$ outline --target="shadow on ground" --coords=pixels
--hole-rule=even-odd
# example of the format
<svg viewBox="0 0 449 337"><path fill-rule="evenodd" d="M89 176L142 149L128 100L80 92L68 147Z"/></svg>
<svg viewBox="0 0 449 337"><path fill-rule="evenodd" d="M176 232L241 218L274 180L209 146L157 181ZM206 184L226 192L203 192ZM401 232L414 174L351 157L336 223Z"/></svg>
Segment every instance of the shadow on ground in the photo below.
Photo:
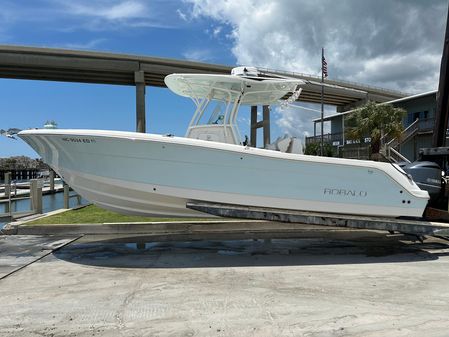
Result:
<svg viewBox="0 0 449 337"><path fill-rule="evenodd" d="M53 253L56 258L74 263L99 267L118 268L190 268L213 267L278 266L382 263L436 260L440 256L449 254L449 245L445 241L433 238L428 239L423 243L404 240L404 236L388 236L383 233L364 231L346 232L337 233L333 232L321 232L319 238L307 234L304 238L290 239L276 239L269 242L262 240L209 240L154 242L147 236L116 236L102 237L93 235L84 237Z"/></svg>

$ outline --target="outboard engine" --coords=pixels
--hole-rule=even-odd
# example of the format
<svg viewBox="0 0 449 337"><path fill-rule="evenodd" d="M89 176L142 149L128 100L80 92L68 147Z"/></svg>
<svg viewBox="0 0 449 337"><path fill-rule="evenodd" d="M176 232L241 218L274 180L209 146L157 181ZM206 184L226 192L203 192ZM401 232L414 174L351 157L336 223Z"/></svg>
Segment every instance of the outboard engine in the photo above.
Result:
<svg viewBox="0 0 449 337"><path fill-rule="evenodd" d="M430 198L429 204L437 206L441 201L442 197L444 197L444 185L442 177L442 170L438 164L434 162L426 161L417 161L412 163L402 163L398 165L407 173L410 174L413 179L418 186L423 190L428 191Z"/></svg>

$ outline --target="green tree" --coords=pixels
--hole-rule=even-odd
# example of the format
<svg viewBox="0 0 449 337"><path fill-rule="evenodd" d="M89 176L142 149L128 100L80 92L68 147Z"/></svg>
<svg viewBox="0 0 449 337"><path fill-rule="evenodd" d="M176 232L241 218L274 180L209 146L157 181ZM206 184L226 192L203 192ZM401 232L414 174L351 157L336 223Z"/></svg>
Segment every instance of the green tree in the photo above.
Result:
<svg viewBox="0 0 449 337"><path fill-rule="evenodd" d="M310 143L305 145L304 154L308 155L312 155L319 156L321 151L320 147L320 143ZM332 145L328 144L329 143L324 143L323 146L323 155L327 157L333 157L334 153Z"/></svg>
<svg viewBox="0 0 449 337"><path fill-rule="evenodd" d="M371 137L371 152L374 159L378 159L381 146L382 137L386 136L390 139L396 138L400 138L403 128L402 120L407 111L401 108L396 108L390 104L377 104L374 102L368 102L367 104L357 109L346 118L346 138L353 140L360 140L362 143L365 137Z"/></svg>
<svg viewBox="0 0 449 337"><path fill-rule="evenodd" d="M48 167L47 165L43 163L41 159L32 159L28 157L24 156L12 156L14 157L0 158L0 170L12 170L29 169L33 169L37 168L40 169L44 169Z"/></svg>

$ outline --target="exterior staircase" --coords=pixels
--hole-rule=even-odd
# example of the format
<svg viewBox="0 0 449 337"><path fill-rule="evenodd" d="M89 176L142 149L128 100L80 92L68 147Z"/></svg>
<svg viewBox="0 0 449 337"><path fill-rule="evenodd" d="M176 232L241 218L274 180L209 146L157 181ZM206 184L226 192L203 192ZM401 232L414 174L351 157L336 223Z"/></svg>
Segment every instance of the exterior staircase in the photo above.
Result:
<svg viewBox="0 0 449 337"><path fill-rule="evenodd" d="M379 152L388 160L396 163L401 162L406 162L410 163L410 160L404 156L399 152L399 146L404 143L411 139L417 135L419 130L419 119L417 119L405 129L403 131L400 137L394 138L388 141L385 141L385 136L381 143L384 144Z"/></svg>

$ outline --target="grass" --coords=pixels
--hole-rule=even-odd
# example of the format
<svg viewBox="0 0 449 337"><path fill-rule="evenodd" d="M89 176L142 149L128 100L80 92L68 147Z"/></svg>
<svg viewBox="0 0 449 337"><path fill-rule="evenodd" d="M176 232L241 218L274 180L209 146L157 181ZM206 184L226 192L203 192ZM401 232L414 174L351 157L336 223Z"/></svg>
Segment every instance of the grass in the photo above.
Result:
<svg viewBox="0 0 449 337"><path fill-rule="evenodd" d="M93 205L90 205L83 208L68 211L39 219L26 223L26 225L55 224L81 224L104 223L131 222L138 222L185 221L191 221L206 220L203 218L167 218L153 217L133 216L125 215L105 210Z"/></svg>

